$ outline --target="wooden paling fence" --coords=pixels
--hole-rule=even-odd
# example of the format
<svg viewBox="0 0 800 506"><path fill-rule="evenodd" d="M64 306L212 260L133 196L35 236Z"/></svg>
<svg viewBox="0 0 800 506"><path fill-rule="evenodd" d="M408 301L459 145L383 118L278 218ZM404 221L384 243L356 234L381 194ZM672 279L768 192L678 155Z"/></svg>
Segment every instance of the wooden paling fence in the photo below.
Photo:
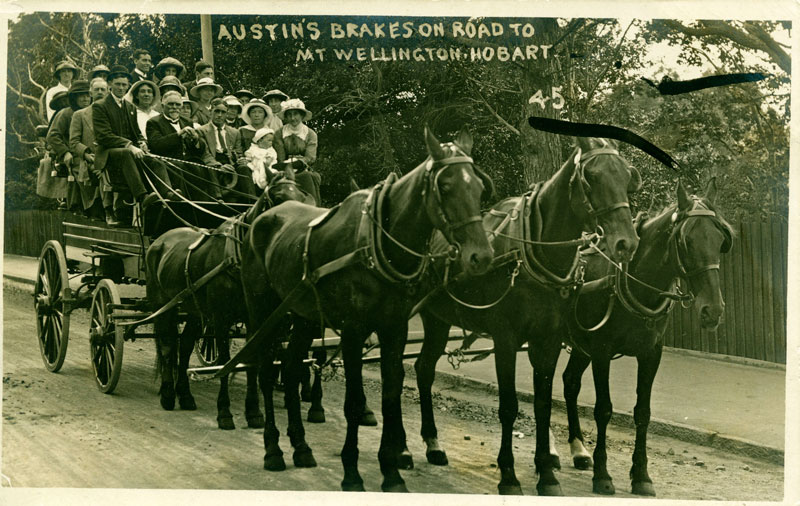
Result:
<svg viewBox="0 0 800 506"><path fill-rule="evenodd" d="M715 332L703 331L693 310L676 308L671 315L665 338L665 346L750 358L779 363L786 363L786 313L788 228L785 221L777 218L763 220L741 220L734 226L737 231L731 251L721 257L721 289L726 305L724 321ZM44 243L50 239L57 239L63 243L63 219L80 223L89 221L64 212L28 210L7 212L5 216L5 253L32 256L38 256Z"/></svg>
<svg viewBox="0 0 800 506"><path fill-rule="evenodd" d="M765 220L745 219L733 224L737 233L730 252L721 257L721 291L726 304L723 322L715 332L701 330L698 318L694 310L676 308L670 316L670 322L665 335L665 346L744 357L778 363L786 363L786 324L788 227L786 221L778 218L771 217Z"/></svg>

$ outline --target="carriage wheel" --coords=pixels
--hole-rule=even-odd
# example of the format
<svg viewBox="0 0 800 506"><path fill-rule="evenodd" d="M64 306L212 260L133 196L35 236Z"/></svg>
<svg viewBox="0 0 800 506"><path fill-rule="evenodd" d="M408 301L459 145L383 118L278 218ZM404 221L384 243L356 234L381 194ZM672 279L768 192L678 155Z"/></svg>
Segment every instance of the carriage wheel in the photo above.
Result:
<svg viewBox="0 0 800 506"><path fill-rule="evenodd" d="M203 335L201 338L195 341L195 353L200 363L204 366L211 366L218 365L219 361L219 344L215 336ZM231 343L231 338L239 335L237 326L233 325L229 330L228 346L230 351Z"/></svg>
<svg viewBox="0 0 800 506"><path fill-rule="evenodd" d="M70 287L65 256L59 241L50 240L44 246L39 259L37 276L34 288L34 301L39 348L45 367L52 372L58 372L63 364L67 350L69 334L70 309L68 305L72 295Z"/></svg>
<svg viewBox="0 0 800 506"><path fill-rule="evenodd" d="M116 285L110 279L103 279L97 286L92 301L90 313L90 357L98 388L104 393L111 394L118 383L121 371L124 347L124 328L114 324L111 317L113 310L109 304L120 304L120 298Z"/></svg>

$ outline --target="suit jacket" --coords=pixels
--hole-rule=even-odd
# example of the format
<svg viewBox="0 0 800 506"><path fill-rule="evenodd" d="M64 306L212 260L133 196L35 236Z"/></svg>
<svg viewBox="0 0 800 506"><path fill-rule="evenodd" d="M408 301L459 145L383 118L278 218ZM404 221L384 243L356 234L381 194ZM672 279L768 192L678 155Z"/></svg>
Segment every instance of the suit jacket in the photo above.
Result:
<svg viewBox="0 0 800 506"><path fill-rule="evenodd" d="M134 67L130 72L131 77L130 82L131 85L141 80L145 80L145 79L150 81L155 82L154 71L151 69L144 78L136 72Z"/></svg>
<svg viewBox="0 0 800 506"><path fill-rule="evenodd" d="M74 159L73 165L78 167L76 180L81 183L85 183L90 180L89 171L92 165L86 162L84 158L85 153L94 153L94 136L92 122L92 108L90 106L76 111L72 116L69 131L69 148L73 155Z"/></svg>
<svg viewBox="0 0 800 506"><path fill-rule="evenodd" d="M217 140L215 131L216 127L210 122L199 127L199 131L206 144L206 150L203 156L203 163L208 165L216 161L216 156ZM227 125L225 126L227 149L227 154L234 163L244 155L240 148L239 132L235 129Z"/></svg>
<svg viewBox="0 0 800 506"><path fill-rule="evenodd" d="M144 139L138 127L136 106L123 99L121 109L117 104L110 92L102 101L97 102L92 105L92 123L97 148L95 164L98 169L104 169L108 158L108 150L114 148L125 148L132 143L138 146ZM132 134L128 137L123 137L121 133L126 122Z"/></svg>
<svg viewBox="0 0 800 506"><path fill-rule="evenodd" d="M193 145L183 140L178 134L170 122L161 114L147 120L146 129L149 149L152 153L163 156L185 160L201 158L205 152L205 146L201 137L197 145ZM179 125L181 129L188 126L192 127L194 123L181 117L179 119Z"/></svg>

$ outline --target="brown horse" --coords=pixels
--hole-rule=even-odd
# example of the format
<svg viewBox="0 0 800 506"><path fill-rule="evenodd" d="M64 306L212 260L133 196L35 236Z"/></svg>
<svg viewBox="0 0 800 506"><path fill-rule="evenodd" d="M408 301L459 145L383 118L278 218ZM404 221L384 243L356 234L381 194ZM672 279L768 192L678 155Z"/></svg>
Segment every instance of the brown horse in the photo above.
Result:
<svg viewBox="0 0 800 506"><path fill-rule="evenodd" d="M577 148L557 173L541 186L522 196L500 201L484 218L484 227L494 239L495 269L485 275L451 284L429 299L421 312L425 333L421 354L415 364L422 414L421 434L427 446L426 456L431 463L442 465L448 461L438 442L432 407L431 391L436 363L445 350L451 324L493 336L497 379L499 391L499 415L502 426L501 448L497 459L501 475L498 489L501 494L521 494L522 490L514 469L512 433L518 410L515 382L516 354L522 344L528 342L529 359L534 368L536 436L535 466L540 479L537 485L538 495L561 495L561 487L553 472L554 464L549 451L549 433L553 374L561 345L560 328L570 294L579 286L581 273L577 243L586 229L604 231L604 239L615 261L628 261L638 245L628 205L628 192L638 189L641 183L639 175L618 153L614 141L579 137Z"/></svg>
<svg viewBox="0 0 800 506"><path fill-rule="evenodd" d="M361 354L365 338L374 331L378 335L382 353L381 367L383 428L379 456L384 491L407 491L396 462L405 442L400 399L403 379L402 356L407 336L409 311L421 296L417 285L429 263L429 243L435 230L442 230L450 245L449 254L469 274L481 274L488 269L493 255L480 221L480 198L492 181L474 165L471 157L472 137L463 130L454 142L443 145L426 129L425 138L429 159L398 180L391 177L374 188L350 194L338 207L330 211L290 202L264 213L254 222L249 239L250 247L243 252L243 278L251 328L257 328L281 303L302 317L340 330L346 381L345 415L348 429L341 455L344 471L342 490L365 490L358 468L358 429L365 402L362 386ZM308 350L309 338L293 333L288 352L295 367L287 367L285 383L289 423L288 432L293 449L295 466L317 465L304 436L297 392L299 361ZM271 359L267 358L259 376L267 411L265 434L265 470L283 470L285 466L272 411ZM262 348L268 353L273 348L268 344Z"/></svg>
<svg viewBox="0 0 800 506"><path fill-rule="evenodd" d="M307 197L296 186L291 168L275 175L267 188L248 212L236 218L231 218L210 233L186 227L169 230L153 242L146 252L147 299L155 311L164 306L188 286L216 268L235 253L233 248L253 219L267 208L289 200L304 201ZM237 266L234 262L182 301L180 308L188 313L186 324L178 340L178 307L173 308L156 317L154 322L157 350L157 374L161 376L160 403L165 410L174 410L176 393L182 410L196 410L196 403L190 391L187 373L188 364L195 340L203 331L203 323L206 318L218 343L221 361L229 360L228 330L236 321L246 321L245 302ZM257 387L257 375L248 370L247 379L246 418L249 427L264 427L263 415L260 411ZM217 403L219 429L234 429L235 425L229 407L228 376L222 378Z"/></svg>
<svg viewBox="0 0 800 506"><path fill-rule="evenodd" d="M673 299L665 297L679 280L698 313L703 328L712 329L717 327L724 309L720 288L719 272L720 254L728 251L731 245L732 229L713 207L717 187L713 179L706 188L704 198L688 194L681 183L677 187L677 203L670 206L654 218L641 222L639 247L629 268L635 280L620 277L615 296L611 287L577 298L574 314L567 318L568 333L564 341L574 345L563 379L569 424L569 442L575 468L586 469L593 463L584 446L578 415L577 400L581 385L581 376L591 362L596 394L594 414L598 430L594 458L593 492L603 494L614 494L615 490L606 465L606 429L612 413L612 405L609 393L609 371L611 358L618 354L635 356L638 364L637 387L637 401L634 411L636 437L630 473L633 493L639 495L656 495L647 470L646 436L650 417L650 396L662 353L662 338ZM607 263L596 255L591 255L586 270L586 279L600 279L606 274ZM593 331L594 323L603 321L607 310L610 315L602 327Z"/></svg>

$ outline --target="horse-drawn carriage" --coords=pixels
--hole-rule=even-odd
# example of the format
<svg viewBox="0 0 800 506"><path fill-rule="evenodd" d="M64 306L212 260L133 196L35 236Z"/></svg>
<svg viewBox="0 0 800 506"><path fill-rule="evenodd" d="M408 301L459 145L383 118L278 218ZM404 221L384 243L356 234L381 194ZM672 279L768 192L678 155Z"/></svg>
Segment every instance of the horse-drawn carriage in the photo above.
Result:
<svg viewBox="0 0 800 506"><path fill-rule="evenodd" d="M679 185L677 206L638 230L652 242L641 246L628 206L628 194L642 184L637 171L605 140L580 138L573 154L552 178L519 197L505 199L481 217L479 203L492 181L476 167L471 156L472 137L463 132L453 143L441 144L426 131L427 160L397 181L390 177L369 190L357 191L331 210L287 202L251 219L241 256L243 294L247 304L249 340L235 357L215 371L223 377L256 348L266 352L259 371L265 404L265 469L276 471L286 468L275 422L270 379L275 338L269 333L289 311L319 327L340 329L346 384L347 435L341 456L344 469L343 490L365 490L358 469L358 427L366 406L361 377L363 341L374 331L380 342L384 424L379 455L384 491L406 491L405 482L398 472L407 456L400 402L409 314L421 310L427 333L417 368L423 418L422 433L430 463L447 464L439 444L430 403L433 368L445 345L450 324L492 334L500 395L502 442L498 458L501 494L522 493L515 474L511 435L517 408L514 374L515 356L524 343L534 369L537 489L541 495L561 494L550 452L549 428L553 374L562 342L570 341L600 363L607 376L607 362L616 352L645 357L642 409L637 408L637 449L631 474L635 493L654 494L647 471L645 442L650 388L660 356L659 327L663 322L660 309L651 312L651 301L684 297L659 282L684 277L688 292L704 300L700 310L710 325L717 325L721 308L717 263L711 262L730 242L730 229L713 211L710 199L689 196ZM168 234L145 230L119 234L95 226L97 230L68 228L66 256L58 242L48 242L42 253L36 287L36 308L42 355L49 370L59 370L66 350L70 312L77 307L90 307L92 360L100 390L111 392L118 381L124 340L136 337L135 326L154 320L190 297L196 300L201 280L187 281L185 288L164 299L162 280L147 279L148 298L120 298L116 282L145 283L142 264L159 259ZM313 334L294 334L287 348L286 407L290 414L288 431L296 467L316 466L299 414L298 369L313 342ZM633 315L645 344L594 337L602 325L564 325L582 291L602 299L601 324ZM595 452L595 492L614 493L605 465L605 430L611 407L605 391L595 415L602 435ZM660 269L653 286L637 280L631 288L621 263L633 260L638 247L652 257L637 261L643 277L648 266ZM67 259L89 265L74 295L69 287ZM162 383L161 402L165 410L174 407L175 387ZM213 280L215 266L231 260L224 256L207 258L203 276ZM177 397L185 410L194 405L185 382ZM623 308L619 317L605 301L617 298ZM580 428L574 429L571 447L580 448ZM582 245L592 246L595 261L577 249ZM218 325L212 333L217 339L226 328ZM227 427L219 413L220 428Z"/></svg>
<svg viewBox="0 0 800 506"><path fill-rule="evenodd" d="M242 204L220 204L212 202L172 202L170 211L160 206L150 206L142 215L139 226L131 228L112 228L101 222L78 217L64 221L63 243L54 239L45 244L40 255L34 289L34 299L39 347L45 367L52 372L60 371L66 356L70 334L70 316L75 309L88 309L90 318L89 334L92 364L98 388L105 393L113 392L120 377L125 341L155 337L141 325L125 325L148 317L153 313L145 297L121 296L120 285L146 285L145 254L151 243L164 232L182 224L181 220L191 220L200 227L214 228L221 224L224 217L246 211L250 206ZM198 344L199 356L213 361L216 352L207 345L213 336L205 335ZM198 212L198 207L207 212Z"/></svg>

